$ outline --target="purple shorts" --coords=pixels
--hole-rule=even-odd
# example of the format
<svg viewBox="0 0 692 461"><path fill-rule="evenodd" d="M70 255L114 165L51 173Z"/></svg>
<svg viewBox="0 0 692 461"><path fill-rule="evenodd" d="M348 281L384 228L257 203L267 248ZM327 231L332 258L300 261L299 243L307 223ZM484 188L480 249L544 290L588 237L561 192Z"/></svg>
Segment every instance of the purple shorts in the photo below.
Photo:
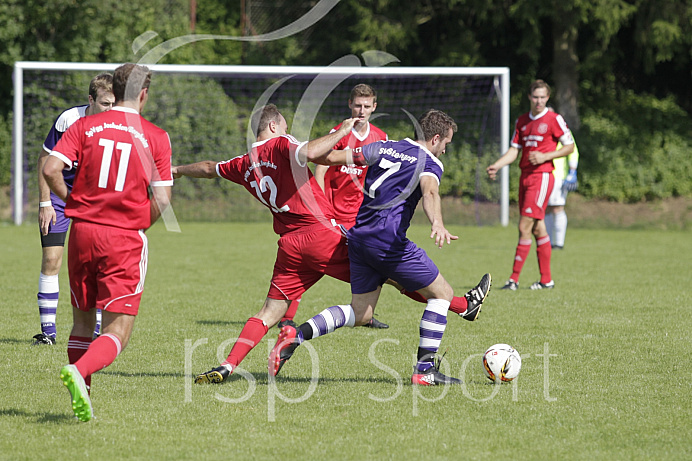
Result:
<svg viewBox="0 0 692 461"><path fill-rule="evenodd" d="M65 204L59 199L51 193L51 201L56 214L56 224L49 223L49 227L48 234L44 236L40 233L42 248L58 246L64 247L67 233L69 229L71 220L64 215L64 208Z"/></svg>
<svg viewBox="0 0 692 461"><path fill-rule="evenodd" d="M425 252L412 242L407 240L405 245L385 250L371 247L361 242L349 240L348 247L351 276L351 290L353 294L362 294L374 291L388 279L392 279L400 284L408 291L415 291L428 286L439 276L439 270Z"/></svg>
<svg viewBox="0 0 692 461"><path fill-rule="evenodd" d="M64 212L64 208L65 204L60 200L51 196L51 200L56 214L56 221L55 225L50 224L48 233L63 233L69 231L70 222L69 218L65 217Z"/></svg>

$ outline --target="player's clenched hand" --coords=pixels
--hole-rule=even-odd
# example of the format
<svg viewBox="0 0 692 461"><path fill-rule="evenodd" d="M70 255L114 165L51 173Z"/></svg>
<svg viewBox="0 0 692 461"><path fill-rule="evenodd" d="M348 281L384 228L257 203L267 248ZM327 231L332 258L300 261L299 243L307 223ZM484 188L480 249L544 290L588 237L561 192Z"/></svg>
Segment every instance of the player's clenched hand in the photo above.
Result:
<svg viewBox="0 0 692 461"><path fill-rule="evenodd" d="M48 234L50 224L55 225L57 217L53 206L49 206L45 207L39 207L39 217L38 215L40 231L42 235L45 236Z"/></svg>
<svg viewBox="0 0 692 461"><path fill-rule="evenodd" d="M172 174L174 179L177 179L183 176L183 175L178 172L178 167L176 166L172 166Z"/></svg>
<svg viewBox="0 0 692 461"><path fill-rule="evenodd" d="M541 152L537 151L530 151L529 154L528 158L529 162L533 165L539 165L545 163L547 160L547 155Z"/></svg>
<svg viewBox="0 0 692 461"><path fill-rule="evenodd" d="M459 237L451 234L445 227L441 225L433 224L431 233L430 238L435 238L435 245L442 249L444 243L450 244L452 240L457 240Z"/></svg>
<svg viewBox="0 0 692 461"><path fill-rule="evenodd" d="M488 175L491 180L495 180L496 178L497 172L499 171L498 166L497 168L494 164L489 166L486 169L486 171Z"/></svg>
<svg viewBox="0 0 692 461"><path fill-rule="evenodd" d="M349 133L352 129L355 123L359 121L359 117L355 117L353 118L349 118L344 120L341 125L340 128L344 134L344 135Z"/></svg>

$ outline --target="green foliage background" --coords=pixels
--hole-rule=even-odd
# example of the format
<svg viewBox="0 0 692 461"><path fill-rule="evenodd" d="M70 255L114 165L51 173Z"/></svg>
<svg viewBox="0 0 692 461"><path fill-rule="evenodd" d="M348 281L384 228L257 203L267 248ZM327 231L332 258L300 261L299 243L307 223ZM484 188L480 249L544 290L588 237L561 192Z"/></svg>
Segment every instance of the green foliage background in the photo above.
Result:
<svg viewBox="0 0 692 461"><path fill-rule="evenodd" d="M160 63L295 65L326 65L345 55L378 49L395 55L404 66L509 66L512 80L512 119L529 109L524 90L533 79L542 78L554 84L554 104L565 76L560 72L566 64L553 48L561 30L572 34L577 95L574 120L567 119L581 148L580 193L589 198L628 202L692 195L692 81L692 1L645 0L634 3L621 0L569 0L556 4L550 1L522 2L467 0L438 0L434 3L386 0L365 3L354 0L340 0L315 25L279 40L252 42L232 40L202 40L171 50ZM156 46L186 34L214 34L232 37L267 34L295 22L321 1L244 2L247 14L243 18L240 3L217 0L198 0L193 31L188 0L153 0L145 3L128 0L105 4L97 0L5 0L0 9L0 113L0 165L0 187L9 185L12 147L11 138L12 65L19 60L103 62L136 61ZM447 175L453 179L442 193L468 198L469 185L478 181L478 166L468 163L468 148L462 145L448 157ZM169 100L156 103L172 127L184 126L201 132L199 106ZM204 140L178 139L181 149L216 148L224 136L233 143L242 139L245 131L234 126L218 126L218 133ZM218 111L234 115L234 104L200 82L188 81L180 95L201 93L200 100L228 103ZM46 127L57 114L51 113L29 123ZM186 194L204 194L193 185L183 187ZM150 40L132 45L144 32L151 32ZM517 181L518 169L513 165L512 181Z"/></svg>

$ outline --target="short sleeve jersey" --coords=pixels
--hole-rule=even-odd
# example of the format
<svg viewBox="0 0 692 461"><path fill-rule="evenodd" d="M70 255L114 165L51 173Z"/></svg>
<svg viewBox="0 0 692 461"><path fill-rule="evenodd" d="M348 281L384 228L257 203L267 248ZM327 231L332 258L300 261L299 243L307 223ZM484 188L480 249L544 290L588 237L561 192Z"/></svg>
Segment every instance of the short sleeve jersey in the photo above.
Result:
<svg viewBox="0 0 692 461"><path fill-rule="evenodd" d="M333 208L339 223L350 223L354 222L363 199L363 187L367 166L351 165L334 165L327 169L324 180L325 188L324 192ZM366 133L362 136L354 129L334 146L335 151L349 148L357 152L362 151L362 147L367 144L378 141L388 141L387 133L369 123ZM341 128L341 123L330 131L331 134Z"/></svg>
<svg viewBox="0 0 692 461"><path fill-rule="evenodd" d="M555 151L559 141L564 145L573 143L572 135L562 116L545 108L542 113L534 117L530 112L522 115L517 119L511 145L516 148L521 149L520 167L523 174L550 172L555 168L552 161L537 165L530 164L528 156L531 151L548 152Z"/></svg>
<svg viewBox="0 0 692 461"><path fill-rule="evenodd" d="M440 160L424 147L409 138L399 141L385 141L368 144L362 148L365 161L369 166L364 183L364 199L357 216L356 225L348 231L348 238L373 247L386 249L407 243L406 233L417 205L421 198L420 177L431 176L440 182L444 168Z"/></svg>
<svg viewBox="0 0 692 461"><path fill-rule="evenodd" d="M173 186L171 167L171 146L168 133L140 116L136 110L116 105L112 110L79 119L68 129L50 154L58 157L70 168L79 163L75 176L72 192L68 198L65 211L67 217L113 227L134 230L145 229L151 226L148 186Z"/></svg>
<svg viewBox="0 0 692 461"><path fill-rule="evenodd" d="M86 116L86 111L89 105L82 105L73 107L62 112L55 121L48 134L43 144L43 149L49 154L70 126L79 119ZM75 173L77 165L75 164L73 168L63 170L63 174L64 180L69 190L72 189ZM51 191L51 197L52 201L64 205L61 199Z"/></svg>
<svg viewBox="0 0 692 461"><path fill-rule="evenodd" d="M297 152L306 143L298 141L290 135L283 135L252 144L251 152L217 164L216 169L219 176L245 187L254 197L271 210L273 217L273 226L275 233L282 235L320 223L331 225L335 214L309 168L298 159Z"/></svg>

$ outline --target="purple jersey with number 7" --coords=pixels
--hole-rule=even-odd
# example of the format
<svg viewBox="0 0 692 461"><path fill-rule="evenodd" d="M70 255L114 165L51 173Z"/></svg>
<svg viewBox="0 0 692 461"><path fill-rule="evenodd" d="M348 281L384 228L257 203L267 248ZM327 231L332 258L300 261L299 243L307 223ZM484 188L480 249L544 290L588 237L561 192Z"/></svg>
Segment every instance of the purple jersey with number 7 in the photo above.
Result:
<svg viewBox="0 0 692 461"><path fill-rule="evenodd" d="M424 147L409 138L399 141L382 141L369 144L363 147L363 154L365 161L369 166L364 183L364 199L358 213L355 226L348 231L348 240L365 243L369 246L385 249L405 245L407 241L406 232L422 194L419 183L421 177L426 175L434 177L439 184L444 168L441 162Z"/></svg>

